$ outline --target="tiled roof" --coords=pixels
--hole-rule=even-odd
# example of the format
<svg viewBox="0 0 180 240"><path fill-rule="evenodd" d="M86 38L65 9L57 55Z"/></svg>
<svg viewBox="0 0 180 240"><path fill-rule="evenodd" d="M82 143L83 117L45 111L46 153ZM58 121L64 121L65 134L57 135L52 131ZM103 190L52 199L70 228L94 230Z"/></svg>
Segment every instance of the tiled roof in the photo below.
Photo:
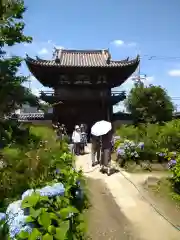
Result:
<svg viewBox="0 0 180 240"><path fill-rule="evenodd" d="M32 64L50 67L102 67L111 67L109 68L116 67L124 67L134 65L138 65L139 61L139 56L138 56L134 59L131 60L127 59L119 61L115 61L111 60L111 56L108 50L69 50L59 49L61 50L56 50L54 54L55 58L56 59L50 60L44 60L39 58L35 59L31 59L28 55L26 59L27 64Z"/></svg>
<svg viewBox="0 0 180 240"><path fill-rule="evenodd" d="M34 119L44 119L44 113L21 113L19 116L19 120Z"/></svg>

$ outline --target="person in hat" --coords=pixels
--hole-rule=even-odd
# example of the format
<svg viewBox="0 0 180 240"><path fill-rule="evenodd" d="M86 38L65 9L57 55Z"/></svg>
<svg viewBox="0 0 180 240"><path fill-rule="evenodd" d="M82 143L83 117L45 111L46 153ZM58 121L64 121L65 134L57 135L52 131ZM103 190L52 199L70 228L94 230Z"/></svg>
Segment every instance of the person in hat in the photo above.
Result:
<svg viewBox="0 0 180 240"><path fill-rule="evenodd" d="M72 140L74 145L74 152L76 155L80 155L80 151L81 137L81 131L79 126L77 124L75 127L75 131L74 129L72 136Z"/></svg>

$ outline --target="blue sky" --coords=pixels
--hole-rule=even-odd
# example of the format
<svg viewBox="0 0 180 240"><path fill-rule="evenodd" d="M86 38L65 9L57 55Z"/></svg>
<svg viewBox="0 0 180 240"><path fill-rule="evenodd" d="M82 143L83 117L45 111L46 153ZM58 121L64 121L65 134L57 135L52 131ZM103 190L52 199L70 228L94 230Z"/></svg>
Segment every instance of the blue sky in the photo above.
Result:
<svg viewBox="0 0 180 240"><path fill-rule="evenodd" d="M137 0L110 0L93 0L89 1L85 0L53 0L49 1L39 0L25 0L25 4L27 8L24 19L26 24L25 33L33 37L33 43L29 45L25 44L15 46L8 50L10 54L17 54L24 56L26 52L33 57L37 55L42 58L49 59L52 57L52 50L54 46L59 47L78 49L98 49L109 48L113 59L120 59L128 56L134 58L138 52L142 56L141 63L141 73L148 76L145 82L164 86L171 97L180 97L180 29L179 31L180 16L179 12L180 6L180 0L174 0L170 1L166 0ZM35 93L44 88L31 76L31 85L32 89ZM132 81L130 78L120 89L128 91L133 85ZM24 64L19 71L28 76L30 73ZM158 56L150 60L150 56ZM160 56L168 56L160 60ZM180 100L175 102L175 104L180 104ZM171 59L168 57L178 57Z"/></svg>

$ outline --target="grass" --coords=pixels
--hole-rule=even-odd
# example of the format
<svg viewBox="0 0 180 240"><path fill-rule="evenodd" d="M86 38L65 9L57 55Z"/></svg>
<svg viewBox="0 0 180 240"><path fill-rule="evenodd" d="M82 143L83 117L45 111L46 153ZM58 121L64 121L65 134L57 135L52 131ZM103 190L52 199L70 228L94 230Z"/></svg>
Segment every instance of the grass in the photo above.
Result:
<svg viewBox="0 0 180 240"><path fill-rule="evenodd" d="M180 195L174 192L174 190L172 184L170 180L170 178L163 178L161 179L160 179L156 185L152 186L150 186L151 190L157 195L160 197L166 198L166 200L172 201L173 205L175 204L175 205L180 211Z"/></svg>
<svg viewBox="0 0 180 240"><path fill-rule="evenodd" d="M164 216L176 226L179 228L180 224L180 217L179 219L180 211L180 195L174 192L170 178L161 178L160 180L155 183L151 184L151 180L148 185L148 183L144 184L144 189L146 189L146 193L151 202Z"/></svg>

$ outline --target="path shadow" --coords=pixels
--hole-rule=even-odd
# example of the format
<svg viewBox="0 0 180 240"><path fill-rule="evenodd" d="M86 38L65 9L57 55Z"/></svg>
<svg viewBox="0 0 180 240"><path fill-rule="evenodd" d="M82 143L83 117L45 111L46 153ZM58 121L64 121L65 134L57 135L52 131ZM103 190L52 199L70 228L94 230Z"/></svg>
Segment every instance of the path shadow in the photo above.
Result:
<svg viewBox="0 0 180 240"><path fill-rule="evenodd" d="M110 176L116 173L119 173L120 172L117 168L113 167L111 167L109 175ZM101 172L101 173L106 174L107 174L107 169L103 169Z"/></svg>

